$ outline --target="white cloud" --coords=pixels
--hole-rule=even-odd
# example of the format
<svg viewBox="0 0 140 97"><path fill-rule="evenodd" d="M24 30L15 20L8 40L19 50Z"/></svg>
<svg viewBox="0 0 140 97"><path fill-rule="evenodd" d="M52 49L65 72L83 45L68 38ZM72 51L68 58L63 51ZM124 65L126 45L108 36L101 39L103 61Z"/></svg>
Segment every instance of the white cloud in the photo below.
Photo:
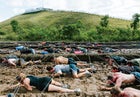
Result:
<svg viewBox="0 0 140 97"><path fill-rule="evenodd" d="M41 1L43 0L24 0L24 5L27 6L32 6L30 7L37 6L41 6Z"/></svg>
<svg viewBox="0 0 140 97"><path fill-rule="evenodd" d="M25 9L18 8L14 8L13 10L14 14L20 14L25 12Z"/></svg>
<svg viewBox="0 0 140 97"><path fill-rule="evenodd" d="M24 0L11 0L8 2L6 2L8 6L16 7L20 7L23 6L24 2Z"/></svg>
<svg viewBox="0 0 140 97"><path fill-rule="evenodd" d="M0 14L2 15L4 14L8 16L6 17L16 15L19 13L23 13L26 8L26 10L35 8L39 7L43 7L50 8L56 10L64 10L77 11L88 12L98 14L104 15L109 14L107 15L115 17L131 19L133 14L138 13L140 13L140 0L0 0L0 5L1 3L0 10ZM11 13L13 9L14 13ZM2 10L5 9L4 11ZM5 17L4 15L3 17Z"/></svg>

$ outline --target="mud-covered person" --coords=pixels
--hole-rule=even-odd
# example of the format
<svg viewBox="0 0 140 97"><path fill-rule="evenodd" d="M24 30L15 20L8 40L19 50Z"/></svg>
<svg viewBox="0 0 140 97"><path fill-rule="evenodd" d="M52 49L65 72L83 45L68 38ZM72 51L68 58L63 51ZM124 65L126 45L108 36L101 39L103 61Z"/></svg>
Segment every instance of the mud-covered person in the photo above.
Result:
<svg viewBox="0 0 140 97"><path fill-rule="evenodd" d="M134 88L128 87L126 88L123 89L123 90L119 88L112 88L110 92L112 95L112 97L140 97L140 90Z"/></svg>
<svg viewBox="0 0 140 97"><path fill-rule="evenodd" d="M80 78L86 76L87 77L91 77L92 74L88 71L91 71L92 73L93 69L91 68L80 69L74 64L66 64L68 65L64 64L66 65L61 64L59 65L55 65L54 67L52 66L48 66L47 69L52 75L53 77L57 77L67 75L65 76L70 75L71 75L75 78Z"/></svg>
<svg viewBox="0 0 140 97"><path fill-rule="evenodd" d="M19 58L15 55L10 55L2 58L2 63L7 64L10 66L15 66L13 67L22 66L23 67L27 65L31 64L31 65L35 63L41 63L41 60L33 61L28 61L28 62L23 59L24 58Z"/></svg>
<svg viewBox="0 0 140 97"><path fill-rule="evenodd" d="M132 72L140 72L140 67L139 66L135 66L131 65L128 64L128 65L114 66L112 66L112 72L120 72L124 73L129 74Z"/></svg>
<svg viewBox="0 0 140 97"><path fill-rule="evenodd" d="M20 51L21 54L31 54L29 53L33 54L36 54L35 49L23 46L18 46L14 48L17 50L15 51Z"/></svg>
<svg viewBox="0 0 140 97"><path fill-rule="evenodd" d="M62 84L54 80L53 79L53 78L45 76L46 77L39 77L32 75L27 75L27 77L24 73L20 73L16 78L19 83L18 82L17 86L21 86L26 88L27 90L32 91L33 89L34 88L35 88L43 92L54 92L69 93L75 93L80 92L80 89L76 89L72 90L74 89L69 89ZM16 85L13 86L16 87ZM12 85L11 87L13 88Z"/></svg>
<svg viewBox="0 0 140 97"><path fill-rule="evenodd" d="M121 88L122 84L128 84L132 83L136 85L139 84L140 84L140 73L138 72L132 72L129 74L125 74L120 72L117 72L113 73L114 74L108 76L107 83L111 85L116 88ZM101 86L100 89L103 90L111 90L112 88L113 87L109 87Z"/></svg>
<svg viewBox="0 0 140 97"><path fill-rule="evenodd" d="M55 63L55 65L60 64L73 64L81 66L88 66L88 64L86 64L83 62L76 62L73 58L69 58L61 56L56 57L52 56L50 57L50 61Z"/></svg>
<svg viewBox="0 0 140 97"><path fill-rule="evenodd" d="M109 65L111 66L116 65L126 65L128 60L125 58L121 56L117 56L113 55L114 56L105 56L105 60L108 64Z"/></svg>

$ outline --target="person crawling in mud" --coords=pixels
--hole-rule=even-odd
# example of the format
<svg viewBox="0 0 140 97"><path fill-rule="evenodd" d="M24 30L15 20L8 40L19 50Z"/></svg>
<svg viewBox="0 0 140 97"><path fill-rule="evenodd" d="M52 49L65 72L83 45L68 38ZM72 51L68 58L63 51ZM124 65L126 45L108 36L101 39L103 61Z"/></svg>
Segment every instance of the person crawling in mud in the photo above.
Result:
<svg viewBox="0 0 140 97"><path fill-rule="evenodd" d="M130 74L132 72L140 72L140 67L139 66L127 65L123 65L119 66L118 67L116 66L112 66L112 72L121 72L126 74Z"/></svg>
<svg viewBox="0 0 140 97"><path fill-rule="evenodd" d="M53 68L52 66L48 66L47 69L51 74L52 72L52 76L54 77L58 77L61 76L65 74L67 75L71 75L75 78L79 78L84 76L91 77L92 74L90 73L93 72L95 72L95 69L94 68L90 68L80 69L74 64L66 65L61 65L63 64L59 65L55 65ZM91 72L89 72L90 70Z"/></svg>
<svg viewBox="0 0 140 97"><path fill-rule="evenodd" d="M129 60L128 63L129 65L138 66L140 67L140 58L134 58L136 59Z"/></svg>
<svg viewBox="0 0 140 97"><path fill-rule="evenodd" d="M31 75L27 75L27 77L24 73L20 73L16 78L19 83L19 84L12 86L11 87L13 88L17 86L22 86L28 90L30 91L34 90L32 89L35 88L41 91L42 92L49 92L47 91L51 92L56 91L54 92L69 93L80 93L81 90L79 88L72 90L73 89L68 89L67 86L60 83L54 80L50 77L39 77Z"/></svg>
<svg viewBox="0 0 140 97"><path fill-rule="evenodd" d="M29 54L30 53L35 54L35 49L23 46L19 46L15 47L16 51L20 51L21 54Z"/></svg>
<svg viewBox="0 0 140 97"><path fill-rule="evenodd" d="M72 58L67 58L62 56L56 57L52 57L54 56L50 57L50 61L55 62L56 66L58 64L73 64L81 66L87 66L89 65L82 62L77 62Z"/></svg>
<svg viewBox="0 0 140 97"><path fill-rule="evenodd" d="M120 88L124 82L124 84L130 83L139 84L140 84L140 73L138 72L131 72L131 74L126 74L119 72L115 72L117 73L114 73L110 76L108 76L108 84L113 85L114 85L115 88ZM113 88L111 87L107 87L101 86L100 89L103 90L110 90Z"/></svg>
<svg viewBox="0 0 140 97"><path fill-rule="evenodd" d="M128 87L129 88L125 88L122 90L119 88L112 88L110 92L112 95L112 97L140 97L140 90L134 88Z"/></svg>
<svg viewBox="0 0 140 97"><path fill-rule="evenodd" d="M114 65L112 64L119 65L126 65L127 63L127 59L123 57L119 56L105 56L105 61L108 62L109 65L112 66Z"/></svg>
<svg viewBox="0 0 140 97"><path fill-rule="evenodd" d="M15 55L11 55L7 56L3 58L2 59L2 63L5 63L11 66L17 67L15 66L20 66L24 67L30 64L32 65L33 64L37 63L41 63L41 60L34 61L30 61L26 62L23 58L19 58Z"/></svg>

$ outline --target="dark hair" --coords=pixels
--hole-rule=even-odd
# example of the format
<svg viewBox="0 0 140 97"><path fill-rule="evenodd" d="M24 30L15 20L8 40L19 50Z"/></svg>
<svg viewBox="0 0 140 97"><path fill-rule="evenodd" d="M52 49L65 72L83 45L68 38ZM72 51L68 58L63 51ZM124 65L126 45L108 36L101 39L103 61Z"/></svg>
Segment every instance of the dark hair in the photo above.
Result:
<svg viewBox="0 0 140 97"><path fill-rule="evenodd" d="M16 96L12 93L10 93L6 95L8 96L6 97L14 97Z"/></svg>
<svg viewBox="0 0 140 97"><path fill-rule="evenodd" d="M108 75L107 78L107 80L112 80L114 78L110 75Z"/></svg>
<svg viewBox="0 0 140 97"><path fill-rule="evenodd" d="M120 92L120 90L114 87L110 90L110 93L114 95L118 95Z"/></svg>
<svg viewBox="0 0 140 97"><path fill-rule="evenodd" d="M21 81L21 77L19 75L18 77L17 75L16 80L20 82Z"/></svg>
<svg viewBox="0 0 140 97"><path fill-rule="evenodd" d="M129 61L128 60L126 64L132 66L133 64L133 62Z"/></svg>
<svg viewBox="0 0 140 97"><path fill-rule="evenodd" d="M51 71L53 68L54 67L48 66L46 69L49 71Z"/></svg>
<svg viewBox="0 0 140 97"><path fill-rule="evenodd" d="M114 69L118 69L118 67L116 66L112 66L113 71Z"/></svg>
<svg viewBox="0 0 140 97"><path fill-rule="evenodd" d="M53 56L52 55L49 59L50 63L53 59L54 60L55 57Z"/></svg>

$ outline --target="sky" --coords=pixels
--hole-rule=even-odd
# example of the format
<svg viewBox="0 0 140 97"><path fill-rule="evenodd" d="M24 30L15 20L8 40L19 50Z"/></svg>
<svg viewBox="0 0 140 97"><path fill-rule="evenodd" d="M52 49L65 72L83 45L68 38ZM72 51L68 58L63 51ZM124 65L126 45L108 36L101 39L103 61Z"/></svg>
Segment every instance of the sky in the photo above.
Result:
<svg viewBox="0 0 140 97"><path fill-rule="evenodd" d="M140 0L0 0L0 22L1 22L8 19L12 17L23 13L27 10L31 9L40 8L38 7L50 8L54 10L64 10L69 11L84 12L94 14L104 15L108 15L111 17L120 18L124 19L131 20L133 15L136 13L140 13Z"/></svg>

